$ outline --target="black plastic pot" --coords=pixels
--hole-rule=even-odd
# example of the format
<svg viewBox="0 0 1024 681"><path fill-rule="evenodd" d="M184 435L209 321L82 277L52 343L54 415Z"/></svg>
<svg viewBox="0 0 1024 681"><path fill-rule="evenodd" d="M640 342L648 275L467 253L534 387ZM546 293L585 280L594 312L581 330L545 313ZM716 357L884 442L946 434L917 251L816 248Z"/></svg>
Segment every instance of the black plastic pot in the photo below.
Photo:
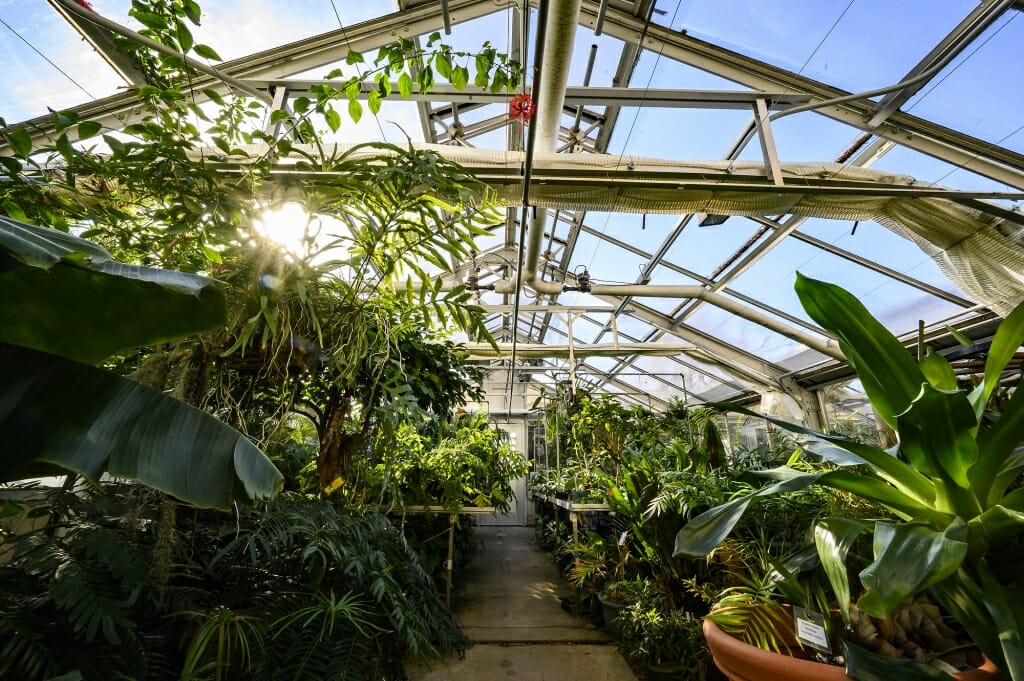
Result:
<svg viewBox="0 0 1024 681"><path fill-rule="evenodd" d="M617 619L621 611L625 608L624 604L605 599L603 595L599 593L598 598L601 605L604 624L614 636L618 637L620 634L617 623Z"/></svg>

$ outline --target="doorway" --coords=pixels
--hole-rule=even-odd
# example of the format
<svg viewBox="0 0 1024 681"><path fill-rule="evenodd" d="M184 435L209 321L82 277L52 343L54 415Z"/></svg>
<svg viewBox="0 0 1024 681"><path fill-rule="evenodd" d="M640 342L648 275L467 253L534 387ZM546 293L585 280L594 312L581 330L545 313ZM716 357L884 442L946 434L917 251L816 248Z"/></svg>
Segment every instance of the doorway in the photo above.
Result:
<svg viewBox="0 0 1024 681"><path fill-rule="evenodd" d="M499 513L493 516L482 515L478 517L478 524L482 526L527 526L527 477L525 475L512 481L511 485L515 495L514 499L510 501L510 507L508 513ZM511 443L519 453L526 457L526 440L523 423L503 423L492 426L508 433Z"/></svg>

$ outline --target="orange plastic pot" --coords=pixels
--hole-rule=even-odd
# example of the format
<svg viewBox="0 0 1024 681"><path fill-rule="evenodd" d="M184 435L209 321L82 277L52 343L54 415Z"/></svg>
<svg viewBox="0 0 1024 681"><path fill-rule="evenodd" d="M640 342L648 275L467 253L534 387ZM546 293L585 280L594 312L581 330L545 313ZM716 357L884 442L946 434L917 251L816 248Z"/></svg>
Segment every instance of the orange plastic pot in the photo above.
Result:
<svg viewBox="0 0 1024 681"><path fill-rule="evenodd" d="M850 677L845 674L843 667L821 663L763 650L748 644L724 632L712 621L704 619L703 630L716 666L732 681L850 681ZM966 681L1005 681L1006 677L987 659L985 665L977 669L953 674L954 678Z"/></svg>

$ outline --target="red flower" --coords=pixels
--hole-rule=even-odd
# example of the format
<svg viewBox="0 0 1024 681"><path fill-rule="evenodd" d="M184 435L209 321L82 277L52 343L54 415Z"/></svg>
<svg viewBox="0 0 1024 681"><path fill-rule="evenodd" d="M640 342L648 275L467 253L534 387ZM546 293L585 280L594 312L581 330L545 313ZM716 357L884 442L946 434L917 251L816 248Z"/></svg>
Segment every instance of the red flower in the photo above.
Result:
<svg viewBox="0 0 1024 681"><path fill-rule="evenodd" d="M75 0L75 2L84 8L91 11L95 12L95 11L91 4L88 0Z"/></svg>
<svg viewBox="0 0 1024 681"><path fill-rule="evenodd" d="M535 113L536 107L530 95L525 93L521 93L513 97L510 102L510 118L521 120L527 125Z"/></svg>

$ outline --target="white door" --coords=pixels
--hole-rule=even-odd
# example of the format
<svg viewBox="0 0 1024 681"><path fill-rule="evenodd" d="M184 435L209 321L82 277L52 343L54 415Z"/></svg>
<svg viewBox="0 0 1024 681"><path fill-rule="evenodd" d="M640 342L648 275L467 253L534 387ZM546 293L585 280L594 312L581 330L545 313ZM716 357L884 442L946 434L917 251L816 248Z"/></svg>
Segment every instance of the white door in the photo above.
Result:
<svg viewBox="0 0 1024 681"><path fill-rule="evenodd" d="M526 526L527 520L527 476L523 476L512 481L511 485L516 497L510 501L510 510L506 513L501 513L494 516L484 515L478 516L478 525ZM525 457L526 453L526 441L523 424L508 423L506 424L498 424L497 428L508 433L512 446Z"/></svg>

